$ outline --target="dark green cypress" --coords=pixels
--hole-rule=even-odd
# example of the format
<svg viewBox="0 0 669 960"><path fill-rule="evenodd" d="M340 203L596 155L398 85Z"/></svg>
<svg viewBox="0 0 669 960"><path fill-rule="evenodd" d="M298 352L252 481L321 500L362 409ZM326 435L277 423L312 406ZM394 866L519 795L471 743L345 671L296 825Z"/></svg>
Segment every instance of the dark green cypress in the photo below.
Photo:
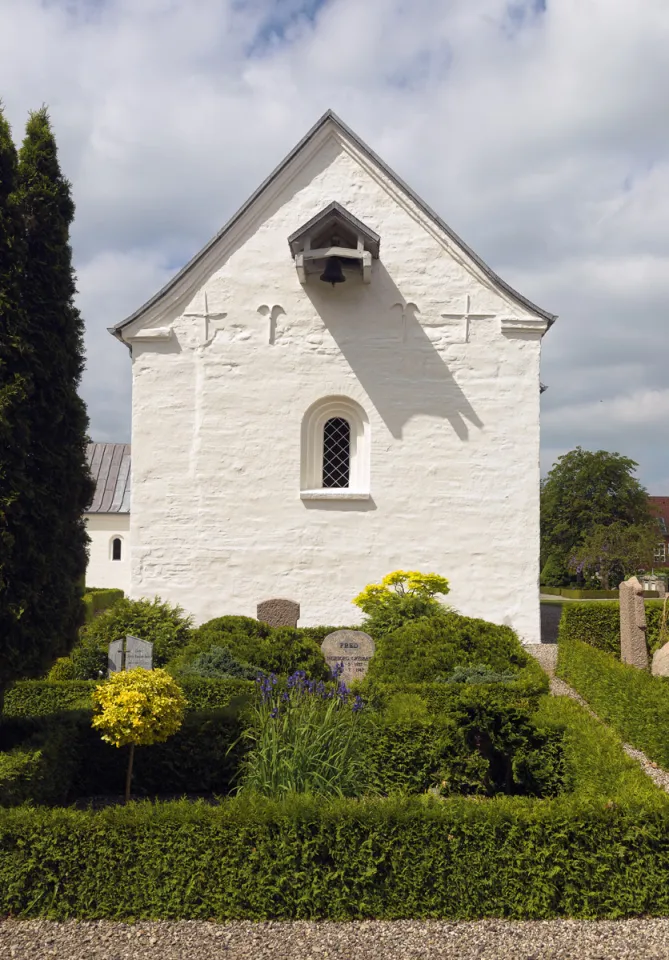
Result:
<svg viewBox="0 0 669 960"><path fill-rule="evenodd" d="M25 254L22 220L15 193L17 182L17 156L9 126L0 109L0 710L4 690L8 682L20 673L25 637L26 610L34 598L34 581L29 569L34 546L32 531L25 529L25 521L30 512L32 493L27 472L30 436L30 419L29 410L32 393L32 343L27 316L22 305L22 276Z"/></svg>
<svg viewBox="0 0 669 960"><path fill-rule="evenodd" d="M19 207L23 225L24 259L22 274L22 307L30 325L30 361L31 395L28 407L28 454L24 464L27 498L22 518L21 537L29 551L30 566L21 565L27 603L16 625L13 646L19 648L19 656L13 676L39 675L55 657L62 655L74 644L82 617L81 588L87 564L87 537L83 515L92 498L93 486L86 460L88 418L84 402L77 392L84 366L83 322L74 302L76 291L68 233L75 213L69 185L59 168L56 145L46 109L31 114L18 158L17 188L14 198Z"/></svg>

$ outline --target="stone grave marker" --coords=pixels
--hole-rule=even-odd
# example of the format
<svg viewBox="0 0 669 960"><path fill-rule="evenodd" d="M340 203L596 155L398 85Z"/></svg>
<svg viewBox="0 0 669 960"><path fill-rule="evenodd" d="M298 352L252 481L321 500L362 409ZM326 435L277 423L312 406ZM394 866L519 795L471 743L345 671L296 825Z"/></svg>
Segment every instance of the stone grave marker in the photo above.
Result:
<svg viewBox="0 0 669 960"><path fill-rule="evenodd" d="M299 603L288 599L280 598L273 598L258 603L257 608L257 620L268 623L271 627L279 627L283 626L296 627L300 616L300 607Z"/></svg>
<svg viewBox="0 0 669 960"><path fill-rule="evenodd" d="M108 654L108 672L110 673L123 671L123 639L111 642L109 645Z"/></svg>
<svg viewBox="0 0 669 960"><path fill-rule="evenodd" d="M669 677L669 641L662 646L662 647L655 651L652 660L651 671L652 675Z"/></svg>
<svg viewBox="0 0 669 960"><path fill-rule="evenodd" d="M344 663L344 670L341 679L348 683L356 679L362 679L366 675L369 662L374 653L375 647L373 639L365 632L345 629L336 631L326 636L321 645L321 649L328 664L331 668L340 663Z"/></svg>
<svg viewBox="0 0 669 960"><path fill-rule="evenodd" d="M646 640L646 624L643 591L643 586L635 576L619 584L620 613L621 661L641 669L648 669L648 656Z"/></svg>
<svg viewBox="0 0 669 960"><path fill-rule="evenodd" d="M126 641L125 669L130 670L136 667L142 667L148 670L152 670L152 653L153 643L128 635Z"/></svg>

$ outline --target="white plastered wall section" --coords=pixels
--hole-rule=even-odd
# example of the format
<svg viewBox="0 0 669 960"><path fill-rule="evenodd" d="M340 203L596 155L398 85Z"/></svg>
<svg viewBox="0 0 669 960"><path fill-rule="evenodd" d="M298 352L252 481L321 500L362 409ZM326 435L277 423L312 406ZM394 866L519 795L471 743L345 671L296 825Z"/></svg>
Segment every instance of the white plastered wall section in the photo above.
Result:
<svg viewBox="0 0 669 960"><path fill-rule="evenodd" d="M538 549L539 543L539 374L541 333L547 325L499 290L385 174L340 137L324 135L288 166L214 253L194 268L188 298L155 308L124 332L128 337L146 327L172 329L169 341L133 342L132 596L157 595L183 605L199 622L228 612L254 616L257 601L280 595L300 601L303 624L354 624L360 614L350 601L365 585L398 568L438 572L451 580L450 603L462 613L512 625L526 643L539 641ZM301 420L311 405L329 395L357 400L369 418L371 453L369 502L311 502L300 498ZM333 289L315 279L301 287L285 238L334 199L381 236L381 253L368 286L353 278Z"/></svg>
<svg viewBox="0 0 669 960"><path fill-rule="evenodd" d="M101 514L93 513L86 516L86 527L90 538L89 551L89 560L86 575L86 585L90 587L119 588L129 595L130 589L130 516L126 514ZM116 537L120 537L122 541L121 561L112 560L112 540Z"/></svg>

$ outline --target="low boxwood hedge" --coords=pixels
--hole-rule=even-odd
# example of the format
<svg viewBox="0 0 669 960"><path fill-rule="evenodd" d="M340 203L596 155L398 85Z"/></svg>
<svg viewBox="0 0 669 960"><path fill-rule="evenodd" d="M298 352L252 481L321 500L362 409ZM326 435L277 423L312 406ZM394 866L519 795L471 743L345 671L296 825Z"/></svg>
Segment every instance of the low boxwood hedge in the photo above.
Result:
<svg viewBox="0 0 669 960"><path fill-rule="evenodd" d="M550 800L500 797L489 800L414 798L330 801L301 797L281 802L238 798L213 806L202 802L134 803L98 811L20 807L0 811L0 915L90 919L330 919L473 919L484 917L539 919L567 916L590 919L669 914L669 801L622 752L619 739L567 698L546 699L540 708L543 724L566 726L573 794Z"/></svg>
<svg viewBox="0 0 669 960"><path fill-rule="evenodd" d="M592 646L611 653L620 658L620 616L619 601L601 601L597 603L564 603L559 628L558 641L579 640ZM660 631L664 601L651 601L645 601L647 629L646 634L650 655L661 646Z"/></svg>
<svg viewBox="0 0 669 960"><path fill-rule="evenodd" d="M649 758L669 770L669 678L651 676L648 672L620 662L608 652L596 649L580 640L561 640L558 649L557 674L581 694L598 716L607 723L611 724L623 739L646 753Z"/></svg>
<svg viewBox="0 0 669 960"><path fill-rule="evenodd" d="M91 622L97 615L110 607L118 600L124 598L124 590L115 588L88 588L83 596L83 600L85 608L85 619L87 623Z"/></svg>
<svg viewBox="0 0 669 960"><path fill-rule="evenodd" d="M68 712L74 710L90 709L92 692L98 681L69 681L27 680L17 682L6 692L4 704L4 715L10 717L40 717ZM253 681L230 678L211 679L194 677L185 677L178 680L188 701L188 710L197 711L222 708L239 699L248 698L253 692L255 685Z"/></svg>

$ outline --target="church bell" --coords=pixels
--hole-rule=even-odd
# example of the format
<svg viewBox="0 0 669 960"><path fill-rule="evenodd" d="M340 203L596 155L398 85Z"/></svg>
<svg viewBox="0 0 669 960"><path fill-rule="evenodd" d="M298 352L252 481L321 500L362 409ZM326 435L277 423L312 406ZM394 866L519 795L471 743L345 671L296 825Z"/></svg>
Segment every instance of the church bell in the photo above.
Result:
<svg viewBox="0 0 669 960"><path fill-rule="evenodd" d="M334 288L334 284L346 282L339 257L327 257L323 273L320 276L320 280L324 282L331 283Z"/></svg>

